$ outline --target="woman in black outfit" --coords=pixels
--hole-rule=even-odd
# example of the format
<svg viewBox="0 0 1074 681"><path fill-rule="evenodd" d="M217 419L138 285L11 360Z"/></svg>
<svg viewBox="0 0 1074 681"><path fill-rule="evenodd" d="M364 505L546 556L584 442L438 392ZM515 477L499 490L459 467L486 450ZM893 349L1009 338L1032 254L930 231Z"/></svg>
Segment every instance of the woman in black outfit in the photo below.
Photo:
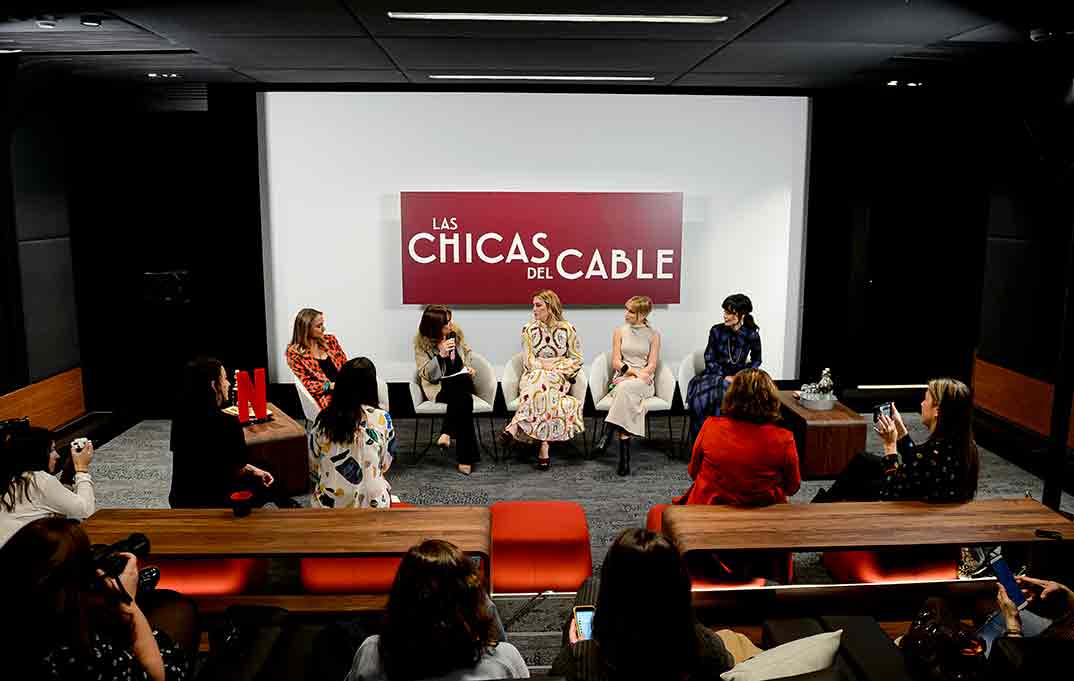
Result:
<svg viewBox="0 0 1074 681"><path fill-rule="evenodd" d="M199 637L195 605L191 600L171 591L138 592L138 561L132 554L118 554L126 558L126 565L117 577L108 577L93 567L90 540L77 521L57 517L35 520L17 532L0 551L0 600L12 620L0 642L0 654L13 679L92 679L98 681L181 681L189 676Z"/></svg>
<svg viewBox="0 0 1074 681"><path fill-rule="evenodd" d="M595 605L592 640L577 640L574 617L570 620L563 635L564 646L551 668L550 675L564 677L569 681L615 681L619 679L640 679L678 681L698 681L714 679L734 666L733 658L717 635L697 621L692 607L691 584L684 561L673 544L663 535L639 528L622 531L609 549L599 577L591 577L581 585L574 605Z"/></svg>
<svg viewBox="0 0 1074 681"><path fill-rule="evenodd" d="M243 489L254 493L254 506L272 501L281 507L294 507L299 505L291 499L277 496L272 488L274 480L271 473L248 463L244 433L236 417L224 413L220 408L227 399L230 383L223 365L214 358L200 358L187 363L184 372L183 390L178 410L172 423L170 448L173 454L173 471L169 502L172 508L230 507L230 494Z"/></svg>
<svg viewBox="0 0 1074 681"><path fill-rule="evenodd" d="M448 405L438 445L447 449L453 437L456 442L457 469L464 475L470 475L473 464L480 460L480 452L475 434L473 417L474 371L471 364L471 350L464 340L462 330L452 323L452 313L446 306L429 305L424 310L414 342L417 370L426 399Z"/></svg>
<svg viewBox="0 0 1074 681"><path fill-rule="evenodd" d="M875 427L883 442L884 453L882 457L864 453L851 461L830 490L819 492L814 501L920 500L932 502L960 502L974 499L978 482L979 456L972 432L973 399L971 390L962 382L947 377L929 381L921 409L922 422L930 431L929 439L917 445L909 436L900 414L892 403L891 416L881 415Z"/></svg>

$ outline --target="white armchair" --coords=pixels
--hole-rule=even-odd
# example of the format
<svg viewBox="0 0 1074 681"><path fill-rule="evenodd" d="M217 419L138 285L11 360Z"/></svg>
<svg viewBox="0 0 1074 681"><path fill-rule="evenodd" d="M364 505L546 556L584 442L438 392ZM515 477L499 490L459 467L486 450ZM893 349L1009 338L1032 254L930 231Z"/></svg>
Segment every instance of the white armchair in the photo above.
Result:
<svg viewBox="0 0 1074 681"><path fill-rule="evenodd" d="M684 419L680 434L680 441L683 447L689 452L693 447L693 442L686 442L689 423L689 406L687 402L688 387L691 380L705 370L704 349L691 352L680 362L678 373L678 384L684 409L687 413Z"/></svg>
<svg viewBox="0 0 1074 681"><path fill-rule="evenodd" d="M475 393L472 397L473 401L473 414L477 415L484 414L488 415L493 438L495 435L492 415L496 389L496 378L492 367L488 360L478 353L471 353L471 364L475 371L473 378ZM432 445L435 427L435 418L445 416L447 412L447 405L426 398L421 387L420 378L415 370L409 385L409 390L416 420L423 418L430 418L430 439L422 454ZM479 419L475 419L479 445L484 446L481 441L482 435ZM413 451L416 451L418 434L417 422L415 425Z"/></svg>
<svg viewBox="0 0 1074 681"><path fill-rule="evenodd" d="M669 457L674 450L675 446L671 415L671 411L676 383L674 375L661 359L657 364L654 381L654 395L643 401L646 411L646 429L648 433L648 417L655 413L665 413L668 419L668 429L670 444ZM611 362L608 353L601 353L594 360L590 368L590 391L593 397L595 410L600 414L607 414L612 404L613 398L609 391L609 385L612 378Z"/></svg>
<svg viewBox="0 0 1074 681"><path fill-rule="evenodd" d="M523 361L523 353L520 352L511 358L505 366L503 376L500 383L505 399L506 410L512 414L517 411L519 400L519 386L521 377L524 372ZM577 399L582 406L584 414L586 395L589 385L588 377L584 365L577 373L569 394ZM583 429L583 449L586 445L586 434ZM583 415L583 427L585 426Z"/></svg>

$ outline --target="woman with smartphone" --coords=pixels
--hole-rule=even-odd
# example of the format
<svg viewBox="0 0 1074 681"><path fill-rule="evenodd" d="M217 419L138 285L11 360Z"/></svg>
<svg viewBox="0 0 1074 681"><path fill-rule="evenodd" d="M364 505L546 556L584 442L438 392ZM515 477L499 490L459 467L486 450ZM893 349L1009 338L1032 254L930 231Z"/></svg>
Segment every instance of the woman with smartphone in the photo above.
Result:
<svg viewBox="0 0 1074 681"><path fill-rule="evenodd" d="M95 511L95 493L89 469L94 453L93 444L87 441L82 448L73 443L69 449L75 472L73 491L62 484L57 476L62 473L63 459L55 446L55 436L51 430L35 427L26 428L0 436L0 546L4 545L19 529L35 520L56 515L80 520L90 517Z"/></svg>
<svg viewBox="0 0 1074 681"><path fill-rule="evenodd" d="M813 501L922 500L932 502L961 502L973 499L977 489L979 469L979 455L972 431L973 399L970 388L956 379L939 378L929 381L921 407L921 421L929 431L929 437L919 445L912 440L900 414L894 404L884 405L886 409L877 409L875 429L883 442L883 457L865 453L856 456L839 476L830 491L821 490Z"/></svg>
<svg viewBox="0 0 1074 681"><path fill-rule="evenodd" d="M654 395L654 379L660 356L661 337L659 333L649 325L648 316L652 308L651 298L644 296L634 296L625 302L624 323L613 331L611 364L614 376L610 393L612 400L605 422L605 432L596 446L599 453L605 451L613 434L618 441L619 453L618 476L630 475L630 451L631 437L645 437L646 417L645 400Z"/></svg>
<svg viewBox="0 0 1074 681"><path fill-rule="evenodd" d="M717 634L697 622L692 605L691 584L684 561L675 546L665 536L634 527L621 532L609 549L598 578L592 576L581 585L575 599L575 612L563 631L563 646L550 671L550 676L561 676L570 681L586 681L626 679L674 679L692 681L715 679L734 666L734 660ZM592 612L592 638L585 638L586 622Z"/></svg>
<svg viewBox="0 0 1074 681"><path fill-rule="evenodd" d="M686 401L690 414L690 443L694 442L706 418L719 415L724 394L733 381L736 373L746 368L758 368L762 360L761 340L758 326L752 314L753 306L748 296L738 293L728 296L723 302L723 322L715 325L710 329L708 340L704 355L706 369L690 381L687 390Z"/></svg>
<svg viewBox="0 0 1074 681"><path fill-rule="evenodd" d="M473 378L475 372L471 364L472 349L465 342L461 328L453 323L451 310L441 305L429 305L424 309L414 341L415 359L422 390L426 399L447 405L447 411L442 423L442 431L436 445L446 450L455 439L457 470L464 475L470 475L474 464L480 460L480 450L474 431L473 406L474 383Z"/></svg>

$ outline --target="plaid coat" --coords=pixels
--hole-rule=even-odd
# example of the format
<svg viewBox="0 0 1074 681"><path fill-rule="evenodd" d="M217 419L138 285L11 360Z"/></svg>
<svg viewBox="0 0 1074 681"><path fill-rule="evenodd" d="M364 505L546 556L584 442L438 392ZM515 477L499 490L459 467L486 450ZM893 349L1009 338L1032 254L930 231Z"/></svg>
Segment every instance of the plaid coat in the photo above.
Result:
<svg viewBox="0 0 1074 681"><path fill-rule="evenodd" d="M726 387L723 378L733 376L742 369L759 367L762 360L761 340L758 328L742 326L737 332L720 322L711 328L705 352L705 370L689 382L686 400L690 415L690 442L694 442L706 417L720 415L720 408Z"/></svg>

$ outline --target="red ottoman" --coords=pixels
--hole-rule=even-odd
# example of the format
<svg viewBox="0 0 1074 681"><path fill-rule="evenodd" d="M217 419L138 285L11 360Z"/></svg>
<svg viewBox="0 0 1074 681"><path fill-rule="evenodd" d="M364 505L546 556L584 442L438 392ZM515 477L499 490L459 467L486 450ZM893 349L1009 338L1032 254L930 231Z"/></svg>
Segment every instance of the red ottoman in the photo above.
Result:
<svg viewBox="0 0 1074 681"><path fill-rule="evenodd" d="M559 592L574 592L592 572L592 563L589 530L583 508L578 503L557 501L510 501L491 504L491 564L493 593L537 593L549 590Z"/></svg>
<svg viewBox="0 0 1074 681"><path fill-rule="evenodd" d="M956 579L959 549L950 547L930 548L881 552L867 551L831 551L823 553L822 562L837 583L864 583L914 581L936 581Z"/></svg>
<svg viewBox="0 0 1074 681"><path fill-rule="evenodd" d="M157 588L176 591L189 596L220 596L241 594L262 583L267 569L267 562L261 559L247 558L207 559L172 559L156 560L151 557L146 560L146 565L157 566L162 574Z"/></svg>
<svg viewBox="0 0 1074 681"><path fill-rule="evenodd" d="M373 595L389 593L403 556L374 556L372 557L340 558L309 558L301 559L299 569L301 583L305 592L321 594L352 594ZM390 508L408 508L414 505L396 501Z"/></svg>

